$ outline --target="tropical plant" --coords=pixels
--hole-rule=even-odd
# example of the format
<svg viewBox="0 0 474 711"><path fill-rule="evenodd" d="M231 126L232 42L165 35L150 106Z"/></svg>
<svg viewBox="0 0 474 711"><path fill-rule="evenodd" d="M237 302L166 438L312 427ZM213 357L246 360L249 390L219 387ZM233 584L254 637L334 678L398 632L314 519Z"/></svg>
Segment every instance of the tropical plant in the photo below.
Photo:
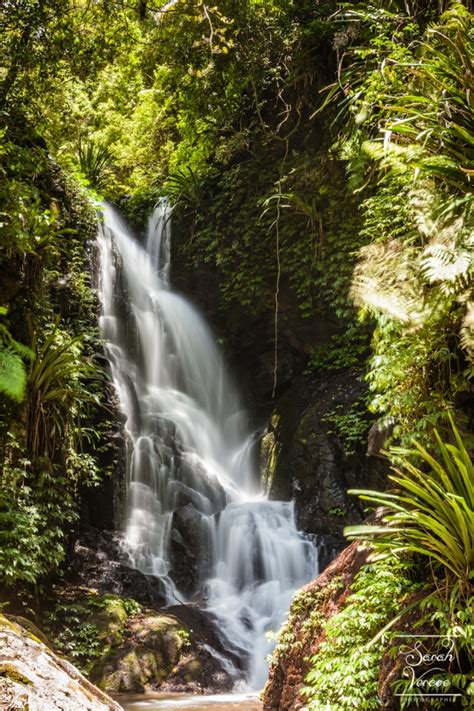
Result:
<svg viewBox="0 0 474 711"><path fill-rule="evenodd" d="M190 209L197 209L205 201L205 196L206 182L212 179L213 173L208 171L206 175L201 175L190 166L187 166L176 170L169 175L164 186L164 191L173 203L180 203L181 208Z"/></svg>
<svg viewBox="0 0 474 711"><path fill-rule="evenodd" d="M451 417L450 419L455 444L443 442L436 430L437 456L431 454L416 441L412 449L393 447L390 454L402 462L401 468L396 467L390 479L395 485L395 490L380 492L352 490L351 493L384 509L383 520L378 524L367 524L348 527L345 532L349 539L359 539L370 543L374 550L372 559L379 559L391 555L403 556L407 554L419 557L429 566L436 584L446 586L453 609L467 600L471 593L474 574L474 464ZM414 461L420 462L426 470L416 465Z"/></svg>
<svg viewBox="0 0 474 711"><path fill-rule="evenodd" d="M86 140L82 139L79 143L76 155L76 159L81 172L87 179L93 187L100 188L105 185L110 174L110 166L113 160L112 152L108 146L101 143L97 144L90 140Z"/></svg>
<svg viewBox="0 0 474 711"><path fill-rule="evenodd" d="M71 338L61 331L57 324L38 348L35 359L30 368L28 379L29 394L27 406L27 449L30 460L36 464L38 457L54 457L54 453L63 448L68 437L72 437L75 443L80 437L80 432L75 430L74 424L80 414L80 410L89 403L97 402L97 397L84 386L85 379L93 374L92 366L82 357L81 341L82 337Z"/></svg>
<svg viewBox="0 0 474 711"><path fill-rule="evenodd" d="M420 588L420 584L413 581L414 566L411 561L392 557L376 564L363 566L357 574L341 609L322 623L324 638L316 655L310 658L311 668L305 679L304 696L308 699L308 711L319 711L329 708L333 711L343 711L351 709L369 710L381 708L379 693L379 667L385 647L384 642L379 633L384 626L388 617L394 616L409 597ZM378 635L376 643L370 642Z"/></svg>
<svg viewBox="0 0 474 711"><path fill-rule="evenodd" d="M429 28L425 39L420 43L415 61L404 65L411 80L409 92L388 103L384 109L387 117L381 126L384 133L384 148L388 154L392 148L398 152L398 160L404 160L416 170L420 170L437 178L461 194L461 201L456 200L455 205L463 204L474 199L471 187L474 174L474 133L472 127L472 113L474 106L474 76L473 67L474 45L474 18L463 4L456 2L442 17L440 22Z"/></svg>
<svg viewBox="0 0 474 711"><path fill-rule="evenodd" d="M329 89L320 111L336 104L340 137L335 148L347 164L350 185L359 195L370 185L371 193L362 203L364 245L359 251L350 293L362 319L376 320L368 377L372 396L368 407L385 421L395 420L393 436L405 444L413 431L428 441L433 427L446 425L446 411L459 405L458 393L467 390L473 373L473 289L472 182L474 139L472 132L473 71L472 16L463 4L455 2L438 10L434 5L387 3L374 2L366 6L346 4L340 14L342 28L334 39L340 59L339 80Z"/></svg>

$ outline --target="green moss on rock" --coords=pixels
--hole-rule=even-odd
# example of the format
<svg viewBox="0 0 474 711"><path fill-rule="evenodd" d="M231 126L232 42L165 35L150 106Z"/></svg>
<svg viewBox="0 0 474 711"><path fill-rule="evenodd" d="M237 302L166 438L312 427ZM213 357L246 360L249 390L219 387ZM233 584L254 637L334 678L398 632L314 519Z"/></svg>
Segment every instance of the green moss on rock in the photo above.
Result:
<svg viewBox="0 0 474 711"><path fill-rule="evenodd" d="M0 663L0 677L6 677L12 681L19 684L26 685L31 685L33 682L24 674L12 663Z"/></svg>
<svg viewBox="0 0 474 711"><path fill-rule="evenodd" d="M58 650L78 663L91 679L103 689L114 692L141 692L145 690L158 688L184 660L190 664L184 675L192 681L199 675L200 662L192 657L188 660L185 655L192 642L190 631L174 616L143 608L136 601L111 594L98 595L96 591L83 588L69 588L60 592L49 618L49 630Z"/></svg>
<svg viewBox="0 0 474 711"><path fill-rule="evenodd" d="M110 647L90 670L90 677L103 689L115 692L138 692L159 687L172 672L180 660L182 650L188 644L189 633L176 618L168 615L160 615L155 612L146 611L129 620L123 641L120 646ZM196 676L196 663L188 672L190 679Z"/></svg>

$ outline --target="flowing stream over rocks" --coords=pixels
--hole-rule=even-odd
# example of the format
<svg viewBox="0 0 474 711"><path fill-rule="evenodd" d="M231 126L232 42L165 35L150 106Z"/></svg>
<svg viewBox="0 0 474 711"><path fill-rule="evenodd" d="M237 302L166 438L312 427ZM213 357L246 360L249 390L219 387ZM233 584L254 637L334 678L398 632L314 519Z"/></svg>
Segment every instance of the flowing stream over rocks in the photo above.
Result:
<svg viewBox="0 0 474 711"><path fill-rule="evenodd" d="M265 657L273 648L265 633L278 629L290 604L292 593L318 573L315 549L296 528L292 503L266 500L252 458L252 437L236 390L209 328L190 301L173 291L170 283L171 243L171 210L163 198L149 219L147 236L143 247L110 205L103 208L104 220L98 236L101 259L100 295L102 306L100 324L117 392L125 415L128 441L126 520L124 524L124 546L133 567L160 580L166 602L197 604L215 618L225 647L242 660L242 670L219 654L223 667L240 684L256 690L266 681L267 667Z"/></svg>

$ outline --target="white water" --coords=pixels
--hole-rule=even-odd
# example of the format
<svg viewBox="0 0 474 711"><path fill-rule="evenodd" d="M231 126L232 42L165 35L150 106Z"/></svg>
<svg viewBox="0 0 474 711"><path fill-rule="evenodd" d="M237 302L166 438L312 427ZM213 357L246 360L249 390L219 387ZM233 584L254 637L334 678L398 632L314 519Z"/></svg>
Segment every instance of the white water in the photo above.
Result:
<svg viewBox="0 0 474 711"><path fill-rule="evenodd" d="M170 280L170 209L162 199L150 219L145 247L141 246L111 207L104 206L104 223L99 232L102 313L100 321L115 384L124 413L129 442L127 508L124 537L131 564L143 572L159 576L168 602L187 601L191 593L218 618L221 636L247 660L247 685L255 690L263 685L267 671L265 657L272 649L265 633L279 629L294 590L316 575L316 558L313 548L296 529L292 503L265 500L252 461L251 438L239 400L214 339L203 318L187 299L172 291ZM196 566L184 591L177 587L172 577L183 545L183 526L190 534Z"/></svg>

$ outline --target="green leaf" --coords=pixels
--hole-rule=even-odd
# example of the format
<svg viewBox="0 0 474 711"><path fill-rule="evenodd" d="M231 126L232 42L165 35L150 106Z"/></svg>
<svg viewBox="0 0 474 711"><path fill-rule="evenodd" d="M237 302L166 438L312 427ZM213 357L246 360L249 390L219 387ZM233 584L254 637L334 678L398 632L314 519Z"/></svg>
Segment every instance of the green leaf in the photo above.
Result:
<svg viewBox="0 0 474 711"><path fill-rule="evenodd" d="M12 348L7 348L0 346L0 391L20 403L24 397L26 382L26 372L25 367L21 358Z"/></svg>

